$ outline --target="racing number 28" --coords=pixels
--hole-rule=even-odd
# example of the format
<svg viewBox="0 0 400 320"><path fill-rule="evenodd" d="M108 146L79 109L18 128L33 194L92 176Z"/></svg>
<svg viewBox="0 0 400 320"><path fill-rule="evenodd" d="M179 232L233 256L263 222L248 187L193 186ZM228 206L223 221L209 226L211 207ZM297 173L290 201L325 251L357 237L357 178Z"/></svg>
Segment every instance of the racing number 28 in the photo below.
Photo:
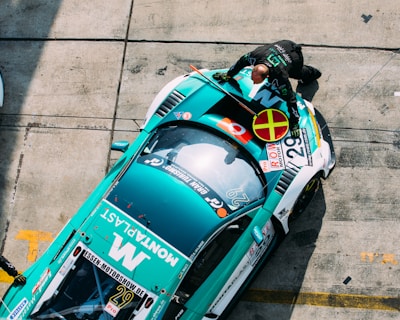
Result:
<svg viewBox="0 0 400 320"><path fill-rule="evenodd" d="M284 139L284 142L285 146L289 147L286 152L286 156L293 159L296 156L304 157L305 156L304 149L301 145L302 145L302 142L300 138L296 138L288 137Z"/></svg>

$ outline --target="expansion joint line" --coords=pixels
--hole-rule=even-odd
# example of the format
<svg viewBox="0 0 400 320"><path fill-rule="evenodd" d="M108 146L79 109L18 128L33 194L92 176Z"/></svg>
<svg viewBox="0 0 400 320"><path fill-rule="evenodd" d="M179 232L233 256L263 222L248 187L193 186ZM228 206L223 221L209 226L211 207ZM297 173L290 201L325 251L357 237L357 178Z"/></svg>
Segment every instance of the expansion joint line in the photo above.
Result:
<svg viewBox="0 0 400 320"><path fill-rule="evenodd" d="M126 31L124 41L124 45L122 57L121 61L120 72L117 91L115 104L114 109L114 113L111 130L110 141L110 145L111 145L114 138L115 126L116 121L117 117L117 113L122 82L123 72L125 63L127 48L127 46L129 42L129 35L130 25L132 17L134 2L134 0L131 0L130 8L129 13ZM107 173L110 167L111 149L112 148L109 148L109 151L107 159L106 171Z"/></svg>

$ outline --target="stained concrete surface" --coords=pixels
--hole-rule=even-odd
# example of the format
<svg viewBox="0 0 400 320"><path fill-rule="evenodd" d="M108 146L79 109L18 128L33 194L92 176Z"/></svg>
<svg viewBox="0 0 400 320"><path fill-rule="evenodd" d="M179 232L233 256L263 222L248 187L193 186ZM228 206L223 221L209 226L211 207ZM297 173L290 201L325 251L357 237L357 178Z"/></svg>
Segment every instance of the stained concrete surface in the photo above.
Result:
<svg viewBox="0 0 400 320"><path fill-rule="evenodd" d="M318 1L314 0L274 1L205 1L201 2L130 0L84 2L74 0L7 1L0 1L0 67L5 83L5 100L0 112L0 188L0 229L3 253L22 271L35 261L120 155L109 151L111 142L118 139L134 140L147 109L157 92L169 81L190 70L189 64L204 68L229 67L239 56L261 44L283 39L291 39L302 44L305 61L323 71L312 103L325 115L332 132L338 160L334 173L324 183L313 204L295 223L287 238L258 276L250 288L272 290L278 295L284 291L398 297L400 293L399 208L400 129L399 120L400 65L398 34L400 30L397 1ZM285 304L248 301L244 299L238 303L231 317L235 319L399 319L399 312L361 307L329 307L294 303ZM2 282L0 286L2 293L9 284ZM350 275L351 282L342 283Z"/></svg>

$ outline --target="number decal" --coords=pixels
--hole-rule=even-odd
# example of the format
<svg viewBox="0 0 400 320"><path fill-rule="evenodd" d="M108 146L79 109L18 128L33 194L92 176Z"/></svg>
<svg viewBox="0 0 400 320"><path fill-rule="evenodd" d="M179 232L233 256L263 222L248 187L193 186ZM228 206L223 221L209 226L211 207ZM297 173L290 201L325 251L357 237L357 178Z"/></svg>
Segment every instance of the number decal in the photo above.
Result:
<svg viewBox="0 0 400 320"><path fill-rule="evenodd" d="M227 192L227 197L232 200L232 205L239 207L240 206L249 202L249 199L247 195L241 188L236 188L238 189L232 189Z"/></svg>
<svg viewBox="0 0 400 320"><path fill-rule="evenodd" d="M290 135L288 138L287 136L284 140L285 145L289 147L292 147L296 145L296 143L299 145L301 145L301 139L299 138L292 138Z"/></svg>
<svg viewBox="0 0 400 320"><path fill-rule="evenodd" d="M303 157L304 157L304 148L302 147L301 146L299 150L295 149L289 149L286 153L286 154L289 158L293 158L297 155Z"/></svg>
<svg viewBox="0 0 400 320"><path fill-rule="evenodd" d="M122 285L118 285L116 289L118 292L114 295L110 297L110 301L114 304L119 308L121 309L134 300L135 294L124 286Z"/></svg>
<svg viewBox="0 0 400 320"><path fill-rule="evenodd" d="M285 169L288 163L290 163L298 167L307 166L312 166L312 155L306 129L302 127L301 134L299 138L293 138L292 136L288 135L284 138L278 142L274 143L268 143L266 147L267 159L267 167L263 162L264 168L265 166L264 172L283 170Z"/></svg>
<svg viewBox="0 0 400 320"><path fill-rule="evenodd" d="M289 147L291 148L287 149L286 154L287 157L292 159L296 156L304 157L305 156L305 152L303 146L301 146L302 144L302 142L300 138L296 138L288 137L284 139L284 142L287 147Z"/></svg>

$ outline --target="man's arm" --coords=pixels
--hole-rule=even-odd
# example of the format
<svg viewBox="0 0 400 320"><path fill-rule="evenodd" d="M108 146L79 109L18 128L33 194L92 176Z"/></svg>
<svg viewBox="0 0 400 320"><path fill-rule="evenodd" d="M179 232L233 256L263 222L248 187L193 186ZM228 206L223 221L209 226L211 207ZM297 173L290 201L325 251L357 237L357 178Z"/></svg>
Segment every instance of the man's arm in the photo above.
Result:
<svg viewBox="0 0 400 320"><path fill-rule="evenodd" d="M297 99L296 94L293 90L290 82L289 77L286 71L278 68L271 69L270 68L270 72L269 81L278 89L281 95L282 99L286 101L288 109L289 115L289 126L291 133L292 137L297 138L300 134L299 126L298 124L300 116L299 115L297 105Z"/></svg>
<svg viewBox="0 0 400 320"><path fill-rule="evenodd" d="M279 91L283 100L287 102L291 120L291 122L298 122L299 116L297 110L297 101L296 94L293 90L286 70L282 70L279 68L270 68L269 82L275 86Z"/></svg>
<svg viewBox="0 0 400 320"><path fill-rule="evenodd" d="M23 285L26 283L26 279L23 275L18 273L17 269L15 268L13 264L4 257L0 255L0 267L6 271L8 275L14 277L14 284L19 285Z"/></svg>
<svg viewBox="0 0 400 320"><path fill-rule="evenodd" d="M10 276L14 277L18 275L18 272L11 262L8 261L5 257L1 256L0 257L0 267L6 271Z"/></svg>
<svg viewBox="0 0 400 320"><path fill-rule="evenodd" d="M231 77L235 76L240 70L247 66L251 65L250 58L250 53L246 53L248 54L243 55L235 64L231 66L227 73L228 76Z"/></svg>

